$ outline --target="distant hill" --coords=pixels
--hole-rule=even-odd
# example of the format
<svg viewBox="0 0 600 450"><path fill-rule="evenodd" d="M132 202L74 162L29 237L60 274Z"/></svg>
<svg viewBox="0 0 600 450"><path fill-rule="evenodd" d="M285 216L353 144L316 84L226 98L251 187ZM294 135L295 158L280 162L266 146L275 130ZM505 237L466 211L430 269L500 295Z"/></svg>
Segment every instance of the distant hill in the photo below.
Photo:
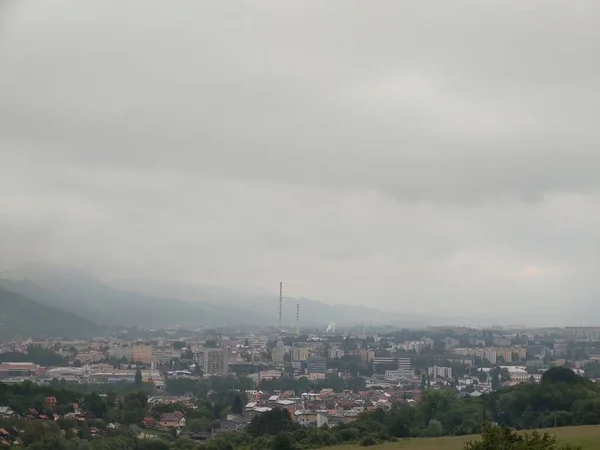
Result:
<svg viewBox="0 0 600 450"><path fill-rule="evenodd" d="M104 334L105 330L101 327L75 314L53 307L45 305L0 287L0 339L8 339L32 337L36 338L57 337L68 338L79 338L92 337Z"/></svg>
<svg viewBox="0 0 600 450"><path fill-rule="evenodd" d="M35 263L0 272L0 286L45 304L71 311L98 324L117 326L161 327L178 325L195 327L205 325L210 327L254 325L259 326L276 326L278 322L278 294L255 290L177 282L158 279L123 279L106 283L78 270L58 265ZM295 328L296 304L300 304L300 326L324 329L330 321L340 326L363 324L390 324L412 326L425 323L422 317L377 310L366 306L344 305L333 305L306 298L293 298L284 296L282 326Z"/></svg>
<svg viewBox="0 0 600 450"><path fill-rule="evenodd" d="M95 323L110 326L138 326L142 327L187 326L209 325L213 326L249 323L253 318L226 307L207 304L200 304L182 301L176 298L162 295L147 295L118 289L108 285L82 272L64 266L49 264L30 264L0 272L0 286L31 298L38 302L55 307L67 309Z"/></svg>
<svg viewBox="0 0 600 450"><path fill-rule="evenodd" d="M154 279L123 279L112 282L121 288L142 293L173 297L183 301L205 305L210 304L243 312L246 317L257 317L253 323L277 326L279 310L279 293L272 293L219 286L211 286ZM339 325L374 324L398 324L398 320L402 319L405 325L414 324L418 318L362 306L348 305L333 305L307 298L298 298L283 296L283 302L282 323L284 327L295 327L296 311L296 304L300 306L300 325L324 329L330 321Z"/></svg>

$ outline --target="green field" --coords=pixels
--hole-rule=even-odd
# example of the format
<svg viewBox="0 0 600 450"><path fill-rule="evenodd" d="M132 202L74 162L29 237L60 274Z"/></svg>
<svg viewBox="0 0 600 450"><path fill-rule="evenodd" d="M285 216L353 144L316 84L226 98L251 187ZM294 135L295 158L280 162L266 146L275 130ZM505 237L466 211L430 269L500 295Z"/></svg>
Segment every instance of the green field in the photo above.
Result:
<svg viewBox="0 0 600 450"><path fill-rule="evenodd" d="M454 450L461 450L464 443L470 441L478 439L478 436L458 436L460 437L426 438L400 440L397 442L391 442L371 447L362 447L358 445L346 445L333 447L334 450L365 450L366 448L376 450ZM581 446L583 450L600 450L600 425L596 426L583 426L555 428L537 431L543 432L547 432L552 435L556 435L558 444L569 444Z"/></svg>

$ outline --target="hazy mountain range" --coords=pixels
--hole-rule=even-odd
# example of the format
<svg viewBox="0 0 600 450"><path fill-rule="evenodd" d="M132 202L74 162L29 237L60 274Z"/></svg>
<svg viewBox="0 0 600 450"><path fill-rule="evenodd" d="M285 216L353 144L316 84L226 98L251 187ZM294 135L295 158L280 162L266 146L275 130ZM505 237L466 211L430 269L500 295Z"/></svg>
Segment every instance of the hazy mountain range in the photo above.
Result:
<svg viewBox="0 0 600 450"><path fill-rule="evenodd" d="M102 281L80 270L58 265L36 263L21 266L0 272L0 287L19 295L23 298L76 315L97 325L154 327L175 326L234 326L239 325L278 326L278 294L271 294L257 290L248 292L242 289L181 283L156 279L124 279L108 282ZM300 304L300 325L306 327L325 328L330 321L340 325L393 323L396 315L363 306L331 305L310 299L283 297L283 327L295 327L296 305ZM416 319L404 317L405 323Z"/></svg>
<svg viewBox="0 0 600 450"><path fill-rule="evenodd" d="M102 327L73 313L38 302L8 290L0 288L0 339L58 336L65 338L83 338L101 335L104 331Z"/></svg>

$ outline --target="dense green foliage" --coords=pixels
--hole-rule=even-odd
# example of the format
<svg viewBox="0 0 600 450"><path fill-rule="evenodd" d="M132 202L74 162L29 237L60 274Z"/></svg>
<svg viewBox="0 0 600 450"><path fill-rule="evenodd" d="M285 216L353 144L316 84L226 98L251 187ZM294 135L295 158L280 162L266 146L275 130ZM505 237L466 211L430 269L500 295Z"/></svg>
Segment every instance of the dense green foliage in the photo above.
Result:
<svg viewBox="0 0 600 450"><path fill-rule="evenodd" d="M49 349L33 345L29 345L27 348L27 353L15 352L10 352L0 353L0 362L31 362L43 366L64 366L68 365L68 360L64 357Z"/></svg>
<svg viewBox="0 0 600 450"><path fill-rule="evenodd" d="M311 381L306 378L295 379L290 377L282 377L278 379L268 380L262 380L259 384L258 389L265 391L293 391L297 396L304 392L314 391L318 391L322 389L332 389L338 393L346 389L355 391L364 389L366 384L365 379L361 377L348 377L342 378L336 375L331 375L321 380Z"/></svg>
<svg viewBox="0 0 600 450"><path fill-rule="evenodd" d="M518 433L506 427L486 427L481 440L473 441L465 444L464 450L566 450L577 450L580 448L568 445L559 447L556 444L556 438L546 433L541 434L537 432L525 433Z"/></svg>
<svg viewBox="0 0 600 450"><path fill-rule="evenodd" d="M487 404L495 421L500 424L519 429L543 428L557 426L600 424L600 387L592 382L575 374L569 369L558 367L547 371L539 384L527 383L508 388L503 388L488 397Z"/></svg>

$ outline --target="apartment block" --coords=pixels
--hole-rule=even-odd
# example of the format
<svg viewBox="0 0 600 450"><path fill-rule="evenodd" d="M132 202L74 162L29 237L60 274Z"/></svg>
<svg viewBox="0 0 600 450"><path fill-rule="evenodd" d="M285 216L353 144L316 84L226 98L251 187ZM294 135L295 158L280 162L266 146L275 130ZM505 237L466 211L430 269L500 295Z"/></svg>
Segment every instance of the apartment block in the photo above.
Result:
<svg viewBox="0 0 600 450"><path fill-rule="evenodd" d="M153 349L150 345L134 345L132 351L132 359L134 362L138 362L146 364L150 364L154 362Z"/></svg>
<svg viewBox="0 0 600 450"><path fill-rule="evenodd" d="M360 353L361 359L364 364L368 364L372 362L375 357L375 351L373 350L361 350Z"/></svg>
<svg viewBox="0 0 600 450"><path fill-rule="evenodd" d="M263 371L259 372L259 381L264 381L262 380L268 381L281 378L283 374L283 372L274 370L266 370L268 371Z"/></svg>
<svg viewBox="0 0 600 450"><path fill-rule="evenodd" d="M309 359L309 349L305 347L294 347L292 348L291 357L292 361L305 361Z"/></svg>
<svg viewBox="0 0 600 450"><path fill-rule="evenodd" d="M434 366L428 368L428 373L431 377L436 378L440 378L451 379L452 377L452 368L450 367L442 367Z"/></svg>
<svg viewBox="0 0 600 450"><path fill-rule="evenodd" d="M283 365L285 360L285 354L289 353L289 348L286 346L276 346L272 351L272 361L274 365Z"/></svg>
<svg viewBox="0 0 600 450"><path fill-rule="evenodd" d="M410 358L403 357L399 358L395 357L375 357L373 361L374 365L388 364L386 365L394 364L397 369L401 370L410 371L411 369L411 362Z"/></svg>
<svg viewBox="0 0 600 450"><path fill-rule="evenodd" d="M203 354L203 369L204 373L215 375L224 375L228 373L229 363L229 347L225 347L221 348L205 348Z"/></svg>

